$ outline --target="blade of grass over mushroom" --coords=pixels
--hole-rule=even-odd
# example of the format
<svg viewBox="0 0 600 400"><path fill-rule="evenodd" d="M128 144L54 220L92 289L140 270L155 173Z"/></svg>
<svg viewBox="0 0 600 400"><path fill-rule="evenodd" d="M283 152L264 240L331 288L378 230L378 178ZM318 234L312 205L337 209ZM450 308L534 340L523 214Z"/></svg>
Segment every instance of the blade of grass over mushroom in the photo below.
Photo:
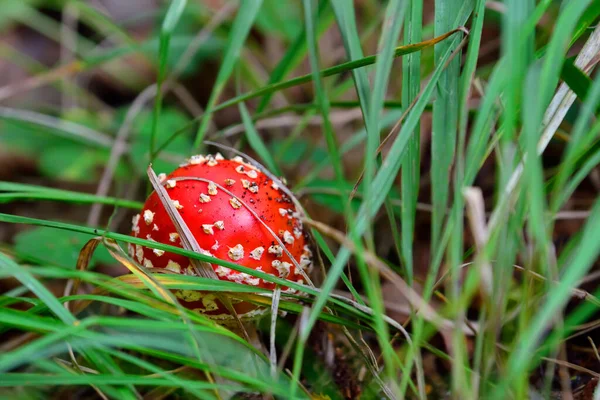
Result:
<svg viewBox="0 0 600 400"><path fill-rule="evenodd" d="M209 352L203 355L201 349L205 343L202 337L196 334L191 321L184 310L183 306L179 304L175 296L165 289L152 275L148 273L147 269L136 264L132 261L116 243L115 241L108 239L105 243L112 256L124 265L139 278L141 278L145 285L148 287L160 297L175 306L178 312L188 329L189 336L192 340L192 347L196 358L201 361L207 362L211 364L216 364L213 355ZM206 377L208 381L213 382L211 371L205 371ZM190 259L190 262L195 266L194 260ZM218 391L214 393L219 397ZM209 264L205 263L212 270Z"/></svg>
<svg viewBox="0 0 600 400"><path fill-rule="evenodd" d="M263 272L249 268L224 260L208 256L203 254L158 242L142 239L129 235L120 234L83 226L59 222L43 220L0 213L0 222L23 224L27 224L37 226L43 226L70 231L83 233L92 236L98 236L123 242L135 244L150 248L158 249L196 259L209 263L221 265L237 271L246 273L263 279L266 281L293 288L300 291L313 295L319 295L320 291L305 285L300 285L293 281L286 280ZM344 302L334 299L328 299L332 302L346 308L350 311L356 311L351 307L347 308Z"/></svg>
<svg viewBox="0 0 600 400"><path fill-rule="evenodd" d="M133 275L123 275L117 278L111 278L101 274L87 271L75 270L69 270L50 266L46 267L22 267L36 277L59 279L78 279L84 282L89 283L99 288L94 293L104 294L111 293L129 299L120 305L137 312L144 314L144 309L139 309L143 304L149 310L159 310L169 316L179 319L182 311L195 323L214 325L207 319L187 309L178 309L175 304L162 301L162 297L156 300L151 299L142 289L148 288L144 279ZM194 290L240 294L256 292L256 288L230 282L190 276L167 274L153 274L152 278L159 284L169 289L177 289ZM59 301L64 302L74 299L94 299L111 303L120 302L121 300L94 294L61 297ZM31 312L42 311L48 307L43 303L35 307ZM79 313L85 308L78 304L74 309L74 313ZM346 324L344 320L334 317L332 322ZM282 303L284 308L288 309L286 303ZM221 333L228 332L225 328ZM264 290L265 294L270 291Z"/></svg>
<svg viewBox="0 0 600 400"><path fill-rule="evenodd" d="M159 56L158 65L157 86L152 119L152 127L149 148L150 154L153 155L156 143L156 137L158 126L158 119L161 111L162 103L162 85L166 75L167 60L169 56L170 42L173 32L176 27L178 22L182 16L187 0L172 0L168 9L161 27L159 38ZM152 162L153 158L149 160Z"/></svg>
<svg viewBox="0 0 600 400"><path fill-rule="evenodd" d="M197 277L192 277L177 275L154 275L154 279L161 283L165 288L217 292L225 293L236 298L250 301L255 304L266 306L270 306L270 302L269 297L264 295L270 294L271 290L253 288L248 286L230 282ZM369 324L370 320L364 321L366 314L357 311L352 307L352 303L343 300L340 302L332 302L331 305L340 315L335 315L327 313L322 313L320 317L321 320L330 322L356 329L365 329L365 327L352 322L351 318L358 318ZM302 306L296 303L282 300L280 303L280 308L286 311L297 313L301 312ZM139 288L145 287L137 278L129 276L123 276L118 278L132 287ZM120 291L114 291L110 283L96 283L92 280L91 282L103 287L108 291L127 297L127 292ZM194 322L206 324L206 319L199 318L197 314L187 310L186 313ZM168 307L164 310L178 317L179 313L173 313ZM342 316L349 316L347 320ZM309 302L310 299L303 298ZM131 299L136 299L132 295ZM43 277L47 274L41 274Z"/></svg>
<svg viewBox="0 0 600 400"><path fill-rule="evenodd" d="M107 248L111 255L144 283L144 285L148 288L155 294L157 298L161 298L176 305L176 301L170 293L153 279L147 268L138 265L126 256L125 255L122 250L114 240L110 239L105 239L104 241Z"/></svg>
<svg viewBox="0 0 600 400"><path fill-rule="evenodd" d="M148 177L163 206L167 212L178 233L183 245L185 249L200 253L205 250L200 247L191 231L172 202L167 192L153 170L151 164L147 170ZM214 279L218 279L212 267L206 262L191 259L190 261L196 272L200 276Z"/></svg>
<svg viewBox="0 0 600 400"><path fill-rule="evenodd" d="M252 92L246 93L209 108L207 108L203 114L194 118L191 122L172 134L163 144L157 148L156 152L159 152L176 137L187 130L197 122L203 119L205 115L208 116L216 112L248 100L278 91L311 82L313 78L312 74L308 74L282 82L271 84ZM359 60L346 62L333 67L327 68L320 71L321 77L327 77L337 75L358 68L374 64L377 58L376 54ZM456 29L426 41L405 46L396 47L394 51L394 58L415 52L434 45L462 31L461 29Z"/></svg>
<svg viewBox="0 0 600 400"><path fill-rule="evenodd" d="M262 4L262 0L257 0L241 3L229 35L230 39L224 54L223 60L216 79L214 86L207 104L206 109L215 111L217 102L229 78L240 55L241 49L255 20L257 14ZM200 122L194 142L193 148L198 149L201 145L203 141L213 113L206 112L200 117Z"/></svg>
<svg viewBox="0 0 600 400"><path fill-rule="evenodd" d="M113 293L131 300L122 300L100 295L79 295L62 297L58 300L62 302L83 299L81 300L100 301L120 306L153 318L158 318L157 312L161 312L166 317L168 316L179 319L181 312L172 304L142 298L136 294L132 294L132 290L148 288L143 280L131 275L125 275L118 278L110 279L98 274L90 273L83 274L79 271L67 270L50 267L42 269L29 267L28 271L37 276L59 279L78 279L103 288L99 293ZM153 275L153 279L166 288L218 292L226 292L235 297L265 306L270 304L268 297L253 295L258 289L230 282L196 277L176 275ZM325 321L355 329L366 329L364 327L332 314L323 313L320 318ZM297 313L301 312L301 305L282 300L279 307L286 311ZM207 320L196 313L184 309L186 316L196 323L207 324ZM46 304L42 303L31 309L31 313L39 313L49 308ZM334 308L346 316L351 308L341 308L333 304ZM121 288L116 285L117 281L128 284ZM76 312L80 312L86 307L76 306ZM265 289L257 291L267 294L271 292ZM353 317L360 317L360 314L352 313ZM30 300L25 298L24 302Z"/></svg>
<svg viewBox="0 0 600 400"><path fill-rule="evenodd" d="M183 255L190 258L203 258L214 263L222 263L227 267L251 274L253 270L228 262L178 248L128 236L60 223L54 223L26 218L27 223L39 224L86 233L93 235L99 234L106 237L113 236L118 240L128 241L132 238L134 243L149 247L152 246ZM169 275L165 276L155 275L152 280L168 288L183 288L203 290L223 290L237 292L247 287L243 285L235 284L224 282L209 279L207 284L200 285L196 282L202 281L202 278ZM110 283L101 283L105 280L90 280L90 276L102 276L85 271L54 270L44 269L38 269L36 275L51 277L63 277L81 278L127 298L139 301L138 297L132 295L131 290L122 290ZM364 313L361 308L357 309L360 305L342 299L330 298L331 306L343 314L367 322L371 320L373 312ZM271 275L256 271L254 275L270 281L300 290L316 296L320 291L279 278L275 278ZM358 328L351 320L341 319L323 312L318 319L348 326L350 328ZM202 322L197 315L191 313L172 302L178 310L175 315L180 316L182 312L191 317L197 322ZM293 312L300 312L301 308L287 302L282 302L281 308ZM22 216L15 219L7 219L11 222L24 222ZM121 277L131 281L131 275ZM183 282L191 282L186 286L181 286ZM143 284L140 289L147 287ZM168 283L172 281L182 283Z"/></svg>
<svg viewBox="0 0 600 400"><path fill-rule="evenodd" d="M145 286L155 293L157 297L163 299L174 306L178 311L178 315L180 315L187 326L190 327L189 331L195 353L196 358L202 360L200 349L203 342L201 337L195 334L191 327L192 325L190 320L186 315L182 306L177 301L172 294L167 291L146 269L132 262L119 246L112 239L106 239L105 244L111 255L125 266L143 282ZM208 358L210 362L214 364L214 361L210 353L203 356L204 360ZM212 378L207 371L207 379L212 382Z"/></svg>

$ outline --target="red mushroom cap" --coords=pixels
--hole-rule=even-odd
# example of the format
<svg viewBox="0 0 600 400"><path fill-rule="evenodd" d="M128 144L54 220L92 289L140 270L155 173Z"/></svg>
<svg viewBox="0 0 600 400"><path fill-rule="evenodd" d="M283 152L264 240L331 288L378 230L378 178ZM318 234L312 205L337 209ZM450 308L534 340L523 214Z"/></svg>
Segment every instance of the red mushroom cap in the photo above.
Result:
<svg viewBox="0 0 600 400"><path fill-rule="evenodd" d="M239 157L227 161L218 153L214 156L193 156L188 162L168 175L159 175L171 200L200 246L208 255L296 282L303 283L303 276L299 269L308 270L311 265L311 255L299 216L291 199L279 188L278 184L255 167L245 162ZM141 213L133 217L132 235L166 244L182 247L178 234L157 194L153 192L147 199ZM147 268L164 268L176 273L195 275L187 257L137 245L130 245L130 255ZM175 291L176 295L184 306L217 319L234 318L213 294L189 291ZM274 290L275 285L262 279L215 264L211 264L219 279ZM249 303L231 301L239 317L248 317L265 311ZM289 288L282 288L291 292L296 292Z"/></svg>

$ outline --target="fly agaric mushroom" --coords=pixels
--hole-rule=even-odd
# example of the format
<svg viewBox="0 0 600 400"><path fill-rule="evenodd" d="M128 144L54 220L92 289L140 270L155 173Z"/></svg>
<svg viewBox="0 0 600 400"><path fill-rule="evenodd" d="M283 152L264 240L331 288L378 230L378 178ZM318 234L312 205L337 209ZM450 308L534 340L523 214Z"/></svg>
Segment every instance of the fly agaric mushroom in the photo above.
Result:
<svg viewBox="0 0 600 400"><path fill-rule="evenodd" d="M216 156L193 156L184 164L167 176L162 173L159 177L175 207L205 254L298 283L303 283L303 272L311 268L311 254L299 216L292 201L280 188L278 184L255 167L245 162L239 156L227 161L218 152ZM133 217L132 235L161 243L182 247L179 235L157 194L153 192L146 201L141 213ZM175 273L196 275L187 257L138 245L130 245L129 254L147 268L163 268ZM216 319L225 320L234 318L214 294L202 292L181 290L174 292L183 306ZM215 264L210 264L219 279L273 290L276 285L262 279ZM240 318L248 318L266 311L250 303L232 300L233 307ZM282 288L294 294L292 288Z"/></svg>

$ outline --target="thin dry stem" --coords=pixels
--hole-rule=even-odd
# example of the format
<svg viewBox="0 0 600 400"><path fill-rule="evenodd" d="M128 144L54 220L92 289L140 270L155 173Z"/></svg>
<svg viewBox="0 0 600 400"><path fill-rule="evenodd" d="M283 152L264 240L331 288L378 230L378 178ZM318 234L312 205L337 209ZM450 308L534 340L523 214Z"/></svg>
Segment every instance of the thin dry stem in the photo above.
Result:
<svg viewBox="0 0 600 400"><path fill-rule="evenodd" d="M471 230L477 249L477 259L481 261L478 265L480 265L480 270L481 280L483 284L483 289L486 295L491 296L493 287L493 275L491 265L486 259L483 252L488 239L488 232L485 217L485 206L482 192L480 188L474 187L463 188L463 195L465 199L467 207L467 214Z"/></svg>

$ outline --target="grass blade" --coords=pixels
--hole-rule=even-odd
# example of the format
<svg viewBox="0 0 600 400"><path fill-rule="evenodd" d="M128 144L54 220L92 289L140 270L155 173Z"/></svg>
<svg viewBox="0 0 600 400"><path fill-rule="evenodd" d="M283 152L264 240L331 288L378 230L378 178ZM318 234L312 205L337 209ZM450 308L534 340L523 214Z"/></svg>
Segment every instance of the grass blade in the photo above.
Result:
<svg viewBox="0 0 600 400"><path fill-rule="evenodd" d="M24 285L50 308L55 315L65 324L72 325L76 323L76 319L56 298L49 290L27 271L23 269L6 255L0 252L0 268L6 273L20 281Z"/></svg>
<svg viewBox="0 0 600 400"><path fill-rule="evenodd" d="M262 4L262 0L254 0L242 2L239 9L231 29L229 42L224 52L224 57L215 82L214 86L207 104L206 109L210 110L214 109L221 94L239 58L244 43L253 24L257 14ZM201 117L199 127L196 134L193 149L198 149L201 145L203 141L211 119L211 113L206 113Z"/></svg>
<svg viewBox="0 0 600 400"><path fill-rule="evenodd" d="M173 32L176 27L179 20L181 18L187 2L187 0L172 0L166 14L161 28L159 40L159 59L157 83L156 95L153 110L152 129L150 140L149 152L153 156L156 143L156 137L158 126L158 121L162 105L162 85L166 75L167 60L169 55L169 45ZM150 162L154 161L151 157Z"/></svg>
<svg viewBox="0 0 600 400"><path fill-rule="evenodd" d="M413 280L413 236L416 213L416 206L419 189L420 165L420 124L417 124L410 140L407 146L407 152L401 170L401 196L402 200L401 213L401 244L404 269L407 281L410 285ZM414 53L405 57L402 64L403 71L402 102L405 106L412 103L418 95L420 91L421 58L420 53ZM405 25L404 40L406 44L413 42L420 42L422 37L422 23L423 5L419 2L411 1L407 13L407 21Z"/></svg>

